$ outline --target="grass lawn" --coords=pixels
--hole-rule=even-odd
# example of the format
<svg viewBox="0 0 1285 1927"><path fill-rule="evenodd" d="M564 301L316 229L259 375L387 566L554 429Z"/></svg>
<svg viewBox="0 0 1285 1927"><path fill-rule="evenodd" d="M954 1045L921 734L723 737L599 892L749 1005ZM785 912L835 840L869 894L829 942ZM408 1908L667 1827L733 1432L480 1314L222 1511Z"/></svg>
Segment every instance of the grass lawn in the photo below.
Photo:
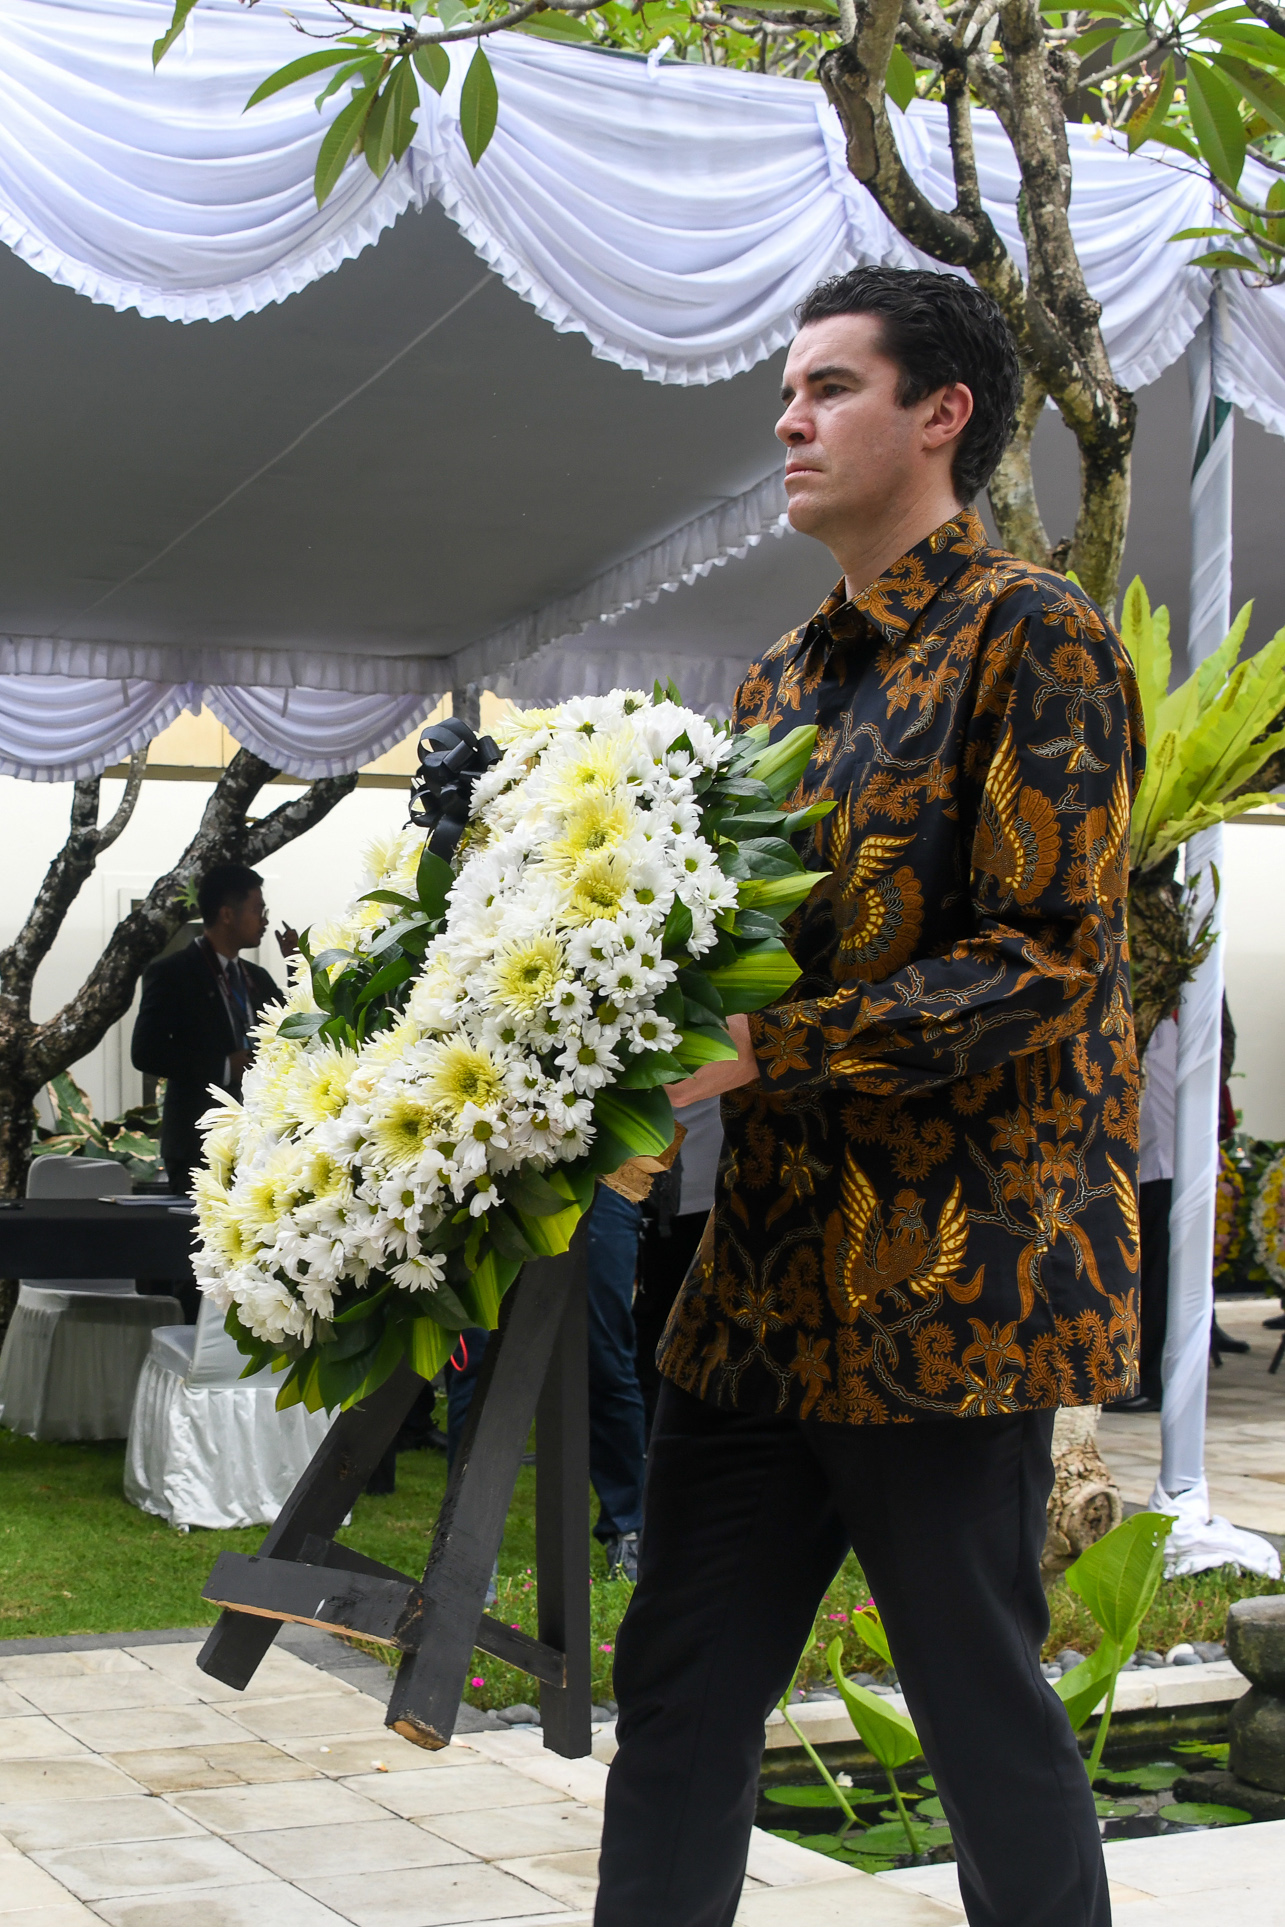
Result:
<svg viewBox="0 0 1285 1927"><path fill-rule="evenodd" d="M263 1530L179 1532L126 1503L122 1495L123 1444L37 1444L0 1428L0 1639L155 1629L212 1623L215 1613L199 1596L216 1554L225 1549L254 1552ZM419 1451L399 1457L397 1493L360 1500L343 1540L358 1550L403 1572L421 1573L445 1486L445 1460L439 1452ZM1226 1570L1163 1583L1142 1630L1141 1645L1165 1650L1182 1639L1221 1639L1230 1601L1249 1594L1284 1591L1285 1586ZM499 1618L534 1633L534 1468L522 1469L500 1554ZM828 1592L802 1674L803 1683L823 1681L825 1647L837 1631L843 1639L846 1670L883 1670L851 1627L852 1616L869 1596L860 1568L850 1556ZM594 1542L592 1610L595 1699L609 1698L616 1631L632 1590L627 1583L607 1581L602 1549ZM536 1681L477 1653L465 1698L482 1707L539 1701ZM1050 1656L1069 1644L1088 1653L1097 1643L1097 1631L1079 1600L1061 1583L1051 1593L1052 1628L1045 1650Z"/></svg>

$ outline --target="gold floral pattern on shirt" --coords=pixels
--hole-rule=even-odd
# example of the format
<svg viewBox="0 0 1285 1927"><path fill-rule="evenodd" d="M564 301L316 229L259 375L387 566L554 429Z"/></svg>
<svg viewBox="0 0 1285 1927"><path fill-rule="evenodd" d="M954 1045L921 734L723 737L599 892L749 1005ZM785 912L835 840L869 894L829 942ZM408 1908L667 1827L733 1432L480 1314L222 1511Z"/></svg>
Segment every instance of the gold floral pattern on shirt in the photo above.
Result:
<svg viewBox="0 0 1285 1927"><path fill-rule="evenodd" d="M1125 915L1130 804L1142 766L1142 724L1131 666L1109 623L1074 584L989 547L977 516L961 511L852 602L838 589L805 627L784 637L747 673L737 697L736 725L766 722L775 738L804 722L817 724L815 753L793 802L835 799L836 809L798 844L810 865L830 873L785 928L801 974L788 1002L750 1018L761 1081L726 1097L718 1204L661 1346L661 1368L682 1387L724 1405L850 1424L992 1414L1124 1396L1137 1381L1137 1068L1129 996Z"/></svg>

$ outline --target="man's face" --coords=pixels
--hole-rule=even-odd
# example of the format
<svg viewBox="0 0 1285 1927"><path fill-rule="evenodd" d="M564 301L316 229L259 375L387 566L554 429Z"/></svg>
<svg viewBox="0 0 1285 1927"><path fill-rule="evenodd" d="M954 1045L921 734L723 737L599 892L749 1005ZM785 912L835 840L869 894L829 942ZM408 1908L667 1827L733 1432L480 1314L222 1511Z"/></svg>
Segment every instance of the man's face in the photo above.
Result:
<svg viewBox="0 0 1285 1927"><path fill-rule="evenodd" d="M802 328L790 348L783 379L784 410L775 431L787 449L785 479L790 525L834 547L864 524L884 522L891 504L912 503L939 482L946 440L954 441L958 428L944 438L933 418L940 396L930 395L906 408L897 401L899 369L880 349L882 324L876 315L842 315L810 323ZM946 395L968 393L955 388Z"/></svg>
<svg viewBox="0 0 1285 1927"><path fill-rule="evenodd" d="M256 949L267 931L269 919L261 888L256 886L239 903L225 904L220 911L220 920L226 919L223 928L230 942L238 949Z"/></svg>

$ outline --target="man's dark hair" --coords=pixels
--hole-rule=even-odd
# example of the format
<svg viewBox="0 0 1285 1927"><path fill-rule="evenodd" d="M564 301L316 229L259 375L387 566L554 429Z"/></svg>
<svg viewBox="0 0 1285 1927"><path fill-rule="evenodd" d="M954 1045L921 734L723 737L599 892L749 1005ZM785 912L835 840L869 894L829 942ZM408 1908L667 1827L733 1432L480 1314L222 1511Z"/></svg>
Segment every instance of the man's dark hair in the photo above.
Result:
<svg viewBox="0 0 1285 1927"><path fill-rule="evenodd" d="M1012 435L1021 394L1022 375L1012 334L997 304L979 288L955 275L869 266L826 280L813 289L796 310L799 326L846 314L878 316L882 325L881 351L898 366L901 376L897 392L898 403L906 408L942 387L958 382L968 386L974 402L973 414L956 442L951 478L960 503L969 503L988 483Z"/></svg>
<svg viewBox="0 0 1285 1927"><path fill-rule="evenodd" d="M214 866L206 873L198 889L197 898L203 925L208 928L214 924L222 907L226 904L240 904L257 887L261 887L263 878L244 864L226 863Z"/></svg>

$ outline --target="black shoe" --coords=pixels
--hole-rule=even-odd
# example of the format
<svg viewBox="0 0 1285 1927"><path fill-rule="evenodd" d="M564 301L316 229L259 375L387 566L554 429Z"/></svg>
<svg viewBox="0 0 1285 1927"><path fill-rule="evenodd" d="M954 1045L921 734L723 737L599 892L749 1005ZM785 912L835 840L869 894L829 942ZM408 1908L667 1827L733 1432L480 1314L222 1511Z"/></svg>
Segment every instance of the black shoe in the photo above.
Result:
<svg viewBox="0 0 1285 1927"><path fill-rule="evenodd" d="M605 1549L609 1579L626 1579L633 1583L637 1583L638 1571L638 1549L639 1535L637 1531L630 1531L605 1541Z"/></svg>
<svg viewBox="0 0 1285 1927"><path fill-rule="evenodd" d="M1159 1412L1162 1408L1162 1399L1139 1392L1131 1397L1105 1403L1101 1409L1107 1413L1131 1414Z"/></svg>
<svg viewBox="0 0 1285 1927"><path fill-rule="evenodd" d="M1285 1311L1278 1315L1263 1321L1263 1328L1272 1331L1285 1331Z"/></svg>
<svg viewBox="0 0 1285 1927"><path fill-rule="evenodd" d="M1215 1350L1230 1354L1247 1354L1250 1350L1249 1342L1239 1339L1233 1338L1222 1331L1215 1318L1212 1328L1212 1344Z"/></svg>

